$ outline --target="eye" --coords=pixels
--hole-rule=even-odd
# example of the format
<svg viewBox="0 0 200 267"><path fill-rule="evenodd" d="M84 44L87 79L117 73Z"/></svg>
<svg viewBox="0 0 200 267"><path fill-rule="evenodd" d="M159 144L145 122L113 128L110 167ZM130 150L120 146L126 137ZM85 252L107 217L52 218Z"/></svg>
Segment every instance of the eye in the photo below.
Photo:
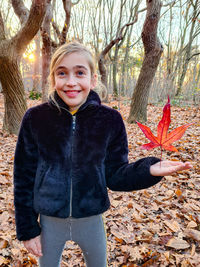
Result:
<svg viewBox="0 0 200 267"><path fill-rule="evenodd" d="M59 76L64 76L65 74L65 72L64 71L60 71L56 74Z"/></svg>
<svg viewBox="0 0 200 267"><path fill-rule="evenodd" d="M77 70L77 75L80 76L84 75L84 72L80 70L78 72Z"/></svg>
<svg viewBox="0 0 200 267"><path fill-rule="evenodd" d="M55 75L58 77L64 77L66 75L66 71L62 70L63 69L59 69L55 71Z"/></svg>
<svg viewBox="0 0 200 267"><path fill-rule="evenodd" d="M81 77L87 74L86 73L84 70L83 70L77 70L76 75Z"/></svg>

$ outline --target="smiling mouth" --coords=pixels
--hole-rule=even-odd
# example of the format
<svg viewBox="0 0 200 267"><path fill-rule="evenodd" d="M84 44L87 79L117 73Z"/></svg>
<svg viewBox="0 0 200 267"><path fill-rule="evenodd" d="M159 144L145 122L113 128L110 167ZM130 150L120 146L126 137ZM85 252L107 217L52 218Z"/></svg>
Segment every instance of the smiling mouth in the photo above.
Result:
<svg viewBox="0 0 200 267"><path fill-rule="evenodd" d="M74 98L82 91L80 90L68 90L63 92L70 98Z"/></svg>

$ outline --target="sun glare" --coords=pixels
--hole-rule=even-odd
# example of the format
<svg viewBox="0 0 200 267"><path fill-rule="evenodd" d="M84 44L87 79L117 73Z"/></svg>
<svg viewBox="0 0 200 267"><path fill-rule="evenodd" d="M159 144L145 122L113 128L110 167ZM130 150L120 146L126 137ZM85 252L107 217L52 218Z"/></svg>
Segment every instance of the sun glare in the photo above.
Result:
<svg viewBox="0 0 200 267"><path fill-rule="evenodd" d="M34 54L30 54L29 53L28 58L30 61L35 61L35 57Z"/></svg>

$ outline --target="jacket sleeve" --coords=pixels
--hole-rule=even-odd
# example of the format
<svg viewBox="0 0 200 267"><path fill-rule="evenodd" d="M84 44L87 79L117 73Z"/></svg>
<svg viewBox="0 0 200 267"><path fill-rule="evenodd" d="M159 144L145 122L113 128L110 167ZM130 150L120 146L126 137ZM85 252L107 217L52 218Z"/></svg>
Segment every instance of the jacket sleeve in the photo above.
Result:
<svg viewBox="0 0 200 267"><path fill-rule="evenodd" d="M150 173L150 166L155 163L160 161L160 159L153 157L149 157L143 158L135 162L131 163L128 162L128 149L127 136L124 124L121 115L117 112L113 118L112 127L113 131L112 137L108 145L107 153L106 157L105 164L106 179L107 185L111 190L118 191L127 191L138 190L142 189L147 188L159 182L163 177L153 176Z"/></svg>
<svg viewBox="0 0 200 267"><path fill-rule="evenodd" d="M17 235L18 240L28 240L37 236L40 234L40 227L38 221L38 214L34 211L33 204L33 197L34 183L37 166L37 159L38 157L37 146L33 137L33 133L31 129L30 118L30 110L28 110L23 118L19 133L18 139L15 152L14 163L14 194L15 216Z"/></svg>

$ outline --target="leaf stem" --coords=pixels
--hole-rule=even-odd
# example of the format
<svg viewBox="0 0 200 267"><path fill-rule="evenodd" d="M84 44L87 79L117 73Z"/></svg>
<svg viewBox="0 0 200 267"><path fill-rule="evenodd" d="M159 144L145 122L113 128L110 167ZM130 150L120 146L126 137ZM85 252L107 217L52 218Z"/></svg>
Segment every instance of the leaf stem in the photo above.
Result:
<svg viewBox="0 0 200 267"><path fill-rule="evenodd" d="M160 165L160 169L161 167L162 155L163 149L162 151L162 146L160 146L161 148L161 152Z"/></svg>

